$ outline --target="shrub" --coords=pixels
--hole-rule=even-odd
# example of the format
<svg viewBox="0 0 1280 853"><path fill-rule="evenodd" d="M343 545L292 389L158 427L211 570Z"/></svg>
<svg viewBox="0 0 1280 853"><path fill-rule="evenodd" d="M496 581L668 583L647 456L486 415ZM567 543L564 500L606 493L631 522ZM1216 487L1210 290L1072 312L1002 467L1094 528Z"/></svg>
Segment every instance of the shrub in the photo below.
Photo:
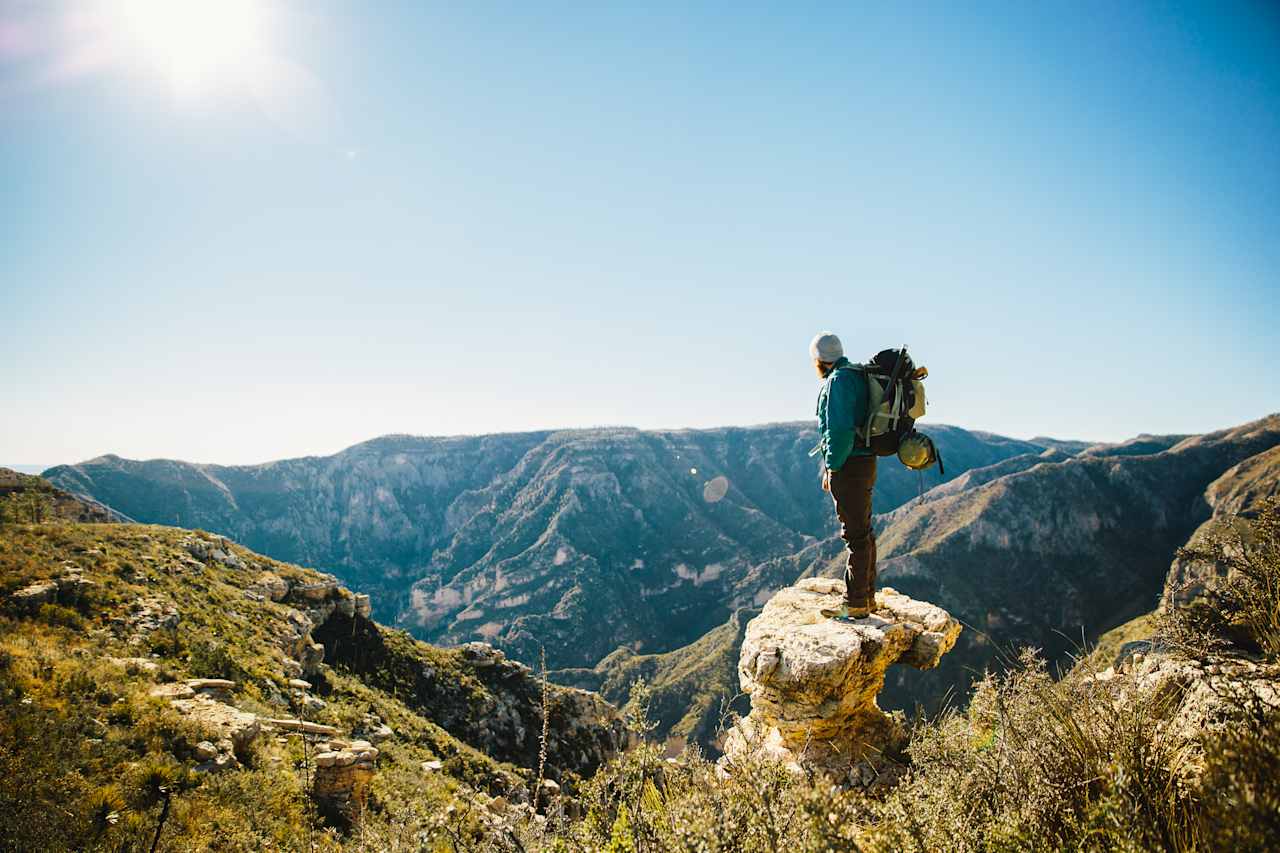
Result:
<svg viewBox="0 0 1280 853"><path fill-rule="evenodd" d="M1038 656L1028 650L1010 672L979 681L967 713L948 712L939 721L918 727L909 751L914 764L910 778L889 797L876 831L874 848L887 850L1120 849L1185 849L1195 845L1198 824L1195 800L1180 783L1178 775L1190 758L1190 744L1160 735L1170 696L1121 695L1119 685L1076 676L1055 682Z"/></svg>
<svg viewBox="0 0 1280 853"><path fill-rule="evenodd" d="M1237 851L1265 851L1274 849L1276 839L1280 839L1280 709L1260 701L1255 694L1240 703L1240 717L1235 723L1206 747L1206 767L1202 785L1202 798L1205 805L1205 834L1214 849Z"/></svg>
<svg viewBox="0 0 1280 853"><path fill-rule="evenodd" d="M245 671L231 655L225 644L207 640L199 640L189 645L187 652L187 664L193 676L203 678L220 678L241 681L245 680Z"/></svg>
<svg viewBox="0 0 1280 853"><path fill-rule="evenodd" d="M1280 499L1272 498L1263 501L1257 518L1252 524L1209 536L1201 545L1180 550L1180 557L1197 563L1213 565L1223 576L1189 605L1170 609L1160 618L1159 632L1166 641L1195 658L1236 645L1254 648L1273 660L1280 656Z"/></svg>

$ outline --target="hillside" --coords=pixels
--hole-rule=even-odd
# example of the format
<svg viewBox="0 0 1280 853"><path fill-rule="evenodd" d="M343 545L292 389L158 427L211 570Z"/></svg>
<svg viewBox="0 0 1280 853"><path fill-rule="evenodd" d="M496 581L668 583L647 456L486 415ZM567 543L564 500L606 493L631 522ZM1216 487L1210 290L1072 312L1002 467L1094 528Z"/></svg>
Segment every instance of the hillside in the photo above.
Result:
<svg viewBox="0 0 1280 853"><path fill-rule="evenodd" d="M1244 534L1246 520L1255 517L1259 507L1264 500L1280 493L1280 446L1251 457L1230 468L1206 489L1203 498L1211 513L1190 538L1187 548L1198 549L1212 536L1239 536ZM1220 568L1206 561L1200 561L1179 555L1175 560L1167 578L1162 597L1162 605L1189 601L1203 590L1208 579L1217 574Z"/></svg>
<svg viewBox="0 0 1280 853"><path fill-rule="evenodd" d="M1064 461L1036 465L947 496L906 505L884 518L879 542L881 582L944 606L971 628L936 672L908 674L886 690L886 701L906 704L924 697L963 696L974 674L1022 646L1039 647L1052 662L1156 606L1176 552L1211 515L1205 493L1224 475L1228 482L1255 468L1245 462L1280 445L1280 416L1275 415L1235 428L1178 440L1157 441L1152 452L1085 452ZM814 569L833 576L838 568L830 563Z"/></svg>
<svg viewBox="0 0 1280 853"><path fill-rule="evenodd" d="M544 697L538 677L483 644L450 650L432 647L368 620L368 599L343 588L331 575L270 559L205 532L132 524L88 524L56 521L0 527L0 805L13 849L124 848L111 845L152 834L161 818L159 783L172 794L164 849L275 849L289 846L314 818L342 828L357 820L376 847L387 832L426 831L448 808L502 795L515 804L530 798L538 776ZM593 694L551 686L547 693L546 776L567 786L596 770L624 741L614 710ZM41 820L55 801L69 819Z"/></svg>
<svg viewBox="0 0 1280 853"><path fill-rule="evenodd" d="M1070 457L1053 448L972 469L894 511L877 516L881 583L946 607L970 628L938 670L893 672L881 700L889 707L911 710L917 703L934 710L946 701L963 702L973 679L986 667L1007 665L1021 645L1040 649L1055 663L1068 664L1067 655L1155 609L1163 588L1206 570L1203 564L1174 558L1178 549L1252 511L1260 499L1279 491L1280 417L1274 417L1200 437L1143 437L1115 446L1096 446ZM654 682L655 703L667 709L659 717L659 735L674 731L682 697L698 696L686 711L718 705L738 692L732 681L710 697L692 682L649 673L680 672L680 662L696 656L707 673L730 669L737 647L721 625L708 645L699 641L656 658L612 655L598 663L593 678L556 674L569 684L596 685L615 700L625 694L610 684L626 684L639 673ZM844 568L843 542L833 537L813 542L798 552L752 566L738 583L735 601L760 602L797 578L818 574L839 578ZM1107 642L1108 648L1150 633L1150 619L1142 619ZM678 732L688 732L705 748L713 748L716 731L684 725Z"/></svg>
<svg viewBox="0 0 1280 853"><path fill-rule="evenodd" d="M431 641L453 643L482 639L529 663L545 648L551 667L590 667L623 644L640 654L670 652L726 622L735 608L750 605L764 586L748 579L753 567L800 551L835 531L828 497L817 487L817 463L806 454L817 438L810 424L779 424L759 427L672 431L604 429L437 439L387 435L328 457L309 457L253 466L215 466L162 460L139 462L109 456L45 472L49 480L68 490L89 495L138 521L201 527L230 537L273 557L324 567L373 598L374 614ZM1032 443L944 426L929 427L946 457L948 476L1045 449ZM883 466L875 498L880 511L894 508L937 481L936 469L920 478L892 460Z"/></svg>
<svg viewBox="0 0 1280 853"><path fill-rule="evenodd" d="M597 692L613 704L621 706L627 702L637 681L642 679L652 693L649 709L655 737L666 742L670 753L679 752L686 743L698 744L704 749L716 754L721 725L731 713L746 714L747 705L739 690L737 664L746 624L759 611L745 608L734 612L728 622L710 631L689 645L666 653L639 655L622 646L592 667L552 671L550 677L555 682Z"/></svg>
<svg viewBox="0 0 1280 853"><path fill-rule="evenodd" d="M0 522L39 522L47 520L76 521L90 523L109 523L129 520L117 512L84 495L75 495L55 487L43 478L0 467Z"/></svg>

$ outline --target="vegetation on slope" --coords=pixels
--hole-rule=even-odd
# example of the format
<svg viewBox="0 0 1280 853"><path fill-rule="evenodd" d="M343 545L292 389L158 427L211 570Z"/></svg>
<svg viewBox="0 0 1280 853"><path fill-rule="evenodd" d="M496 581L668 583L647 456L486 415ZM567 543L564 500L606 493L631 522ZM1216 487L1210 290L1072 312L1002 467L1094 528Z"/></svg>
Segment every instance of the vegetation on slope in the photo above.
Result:
<svg viewBox="0 0 1280 853"><path fill-rule="evenodd" d="M157 526L48 522L8 524L0 532L0 837L0 848L27 850L146 850L159 833L158 850L319 850L351 845L371 849L448 849L448 839L481 832L469 805L503 796L514 805L527 798L538 777L537 745L541 734L539 681L526 672L508 673L502 686L488 683L493 667L469 661L464 650L433 649L394 631L387 640L421 666L432 665L450 689L435 695L402 696L378 683L386 676L341 666L317 666L306 691L299 690L282 644L308 604L333 604L341 591L327 575L265 558L207 534ZM302 717L356 738L379 724L387 728L367 798L354 826L326 819L311 792L317 741L278 730L236 747L235 762L223 772L197 772L208 744L219 737L206 721L182 714L154 689L195 677L233 679L229 703L262 719ZM527 719L527 744L504 760L478 748L510 733L510 720L492 719L498 705ZM545 774L572 781L585 740L549 758ZM261 593L265 572L312 600L274 599ZM566 709L553 724L587 738L603 735L591 721L570 719ZM566 692L552 688L547 704L558 708ZM216 545L220 559L194 558Z"/></svg>
<svg viewBox="0 0 1280 853"><path fill-rule="evenodd" d="M627 702L634 685L642 681L650 694L648 709L654 739L667 743L668 752L679 753L687 742L714 753L724 718L731 712L745 714L749 708L746 698L739 690L737 666L745 625L759 611L741 608L723 625L709 632L690 645L662 654L638 655L623 647L605 658L592 669L557 670L550 675L557 682L595 691L619 707Z"/></svg>

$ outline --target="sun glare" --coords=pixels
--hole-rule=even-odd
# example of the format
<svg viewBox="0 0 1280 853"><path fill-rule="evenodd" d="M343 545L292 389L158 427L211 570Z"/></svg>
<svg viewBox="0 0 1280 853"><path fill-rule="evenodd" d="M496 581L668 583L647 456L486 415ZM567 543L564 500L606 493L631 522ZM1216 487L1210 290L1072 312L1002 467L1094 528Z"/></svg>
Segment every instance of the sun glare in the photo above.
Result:
<svg viewBox="0 0 1280 853"><path fill-rule="evenodd" d="M117 0L108 4L111 24L132 59L149 71L165 76L178 94L199 94L226 88L248 81L265 52L264 16L260 0Z"/></svg>

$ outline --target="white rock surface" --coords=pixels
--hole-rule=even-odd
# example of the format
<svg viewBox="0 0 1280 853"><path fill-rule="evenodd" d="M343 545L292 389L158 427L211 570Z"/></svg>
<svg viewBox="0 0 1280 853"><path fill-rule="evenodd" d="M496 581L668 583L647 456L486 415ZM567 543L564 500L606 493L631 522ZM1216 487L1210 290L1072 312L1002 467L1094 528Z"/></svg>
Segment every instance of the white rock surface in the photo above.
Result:
<svg viewBox="0 0 1280 853"><path fill-rule="evenodd" d="M254 714L240 710L204 695L197 695L192 698L171 700L170 704L180 713L194 720L202 726L216 733L219 739L229 740L237 753L243 752L260 732L260 725L257 718Z"/></svg>
<svg viewBox="0 0 1280 853"><path fill-rule="evenodd" d="M900 735L898 723L877 706L876 697L884 685L885 669L896 662L922 669L931 668L953 647L962 626L944 610L885 588L877 593L875 612L865 620L847 621L823 617L822 610L838 610L843 600L844 582L825 578L808 578L776 594L747 626L738 667L741 689L751 697L752 712L727 737L725 766L731 767L735 756L757 749L795 769L813 767L844 772L861 759L873 758Z"/></svg>

